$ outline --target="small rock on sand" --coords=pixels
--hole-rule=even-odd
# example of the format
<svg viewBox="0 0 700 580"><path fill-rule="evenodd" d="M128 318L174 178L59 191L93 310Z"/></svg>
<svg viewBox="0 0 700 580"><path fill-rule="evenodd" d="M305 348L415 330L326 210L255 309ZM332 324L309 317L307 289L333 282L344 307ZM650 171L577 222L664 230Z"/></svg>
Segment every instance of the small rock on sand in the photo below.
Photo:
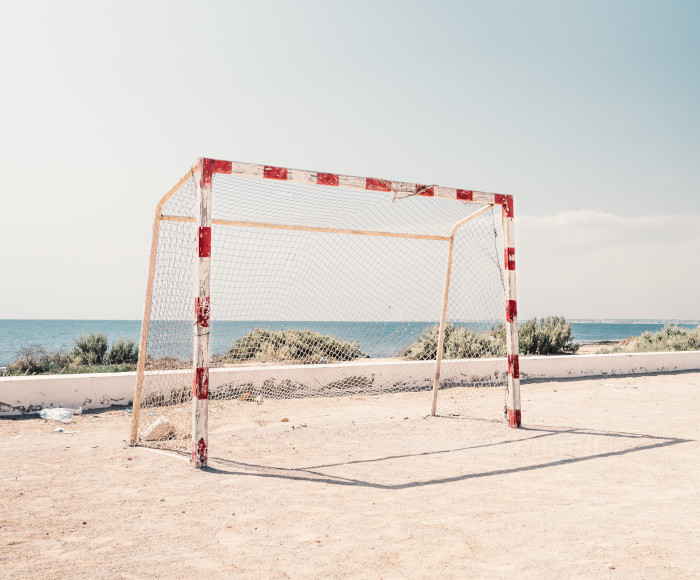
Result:
<svg viewBox="0 0 700 580"><path fill-rule="evenodd" d="M161 441L171 439L176 435L175 427L171 424L165 416L161 416L143 432L143 439L147 441Z"/></svg>

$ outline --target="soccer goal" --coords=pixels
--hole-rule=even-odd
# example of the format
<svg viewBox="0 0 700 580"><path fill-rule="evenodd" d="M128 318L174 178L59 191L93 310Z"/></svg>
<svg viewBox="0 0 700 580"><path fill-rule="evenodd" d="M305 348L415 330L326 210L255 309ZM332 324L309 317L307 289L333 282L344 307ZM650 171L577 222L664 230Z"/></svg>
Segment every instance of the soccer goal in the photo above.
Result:
<svg viewBox="0 0 700 580"><path fill-rule="evenodd" d="M298 413L322 413L324 417L343 416L342 405L359 405L368 414L438 416L480 421L501 421L515 428L521 423L512 196L467 190L201 158L158 203L155 216L133 409L131 443L190 451L194 467L207 466L209 449L231 434L230 425L244 423L264 427Z"/></svg>

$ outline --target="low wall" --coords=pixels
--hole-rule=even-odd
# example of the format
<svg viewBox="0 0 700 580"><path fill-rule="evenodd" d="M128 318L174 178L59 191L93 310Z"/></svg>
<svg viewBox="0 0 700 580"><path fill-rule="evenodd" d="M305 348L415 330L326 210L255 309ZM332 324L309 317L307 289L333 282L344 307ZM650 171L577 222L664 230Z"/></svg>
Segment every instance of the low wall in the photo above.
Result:
<svg viewBox="0 0 700 580"><path fill-rule="evenodd" d="M658 373L679 371L700 370L700 351L648 353L621 353L601 355L543 356L520 357L520 364L521 377L525 379L569 378L577 377Z"/></svg>
<svg viewBox="0 0 700 580"><path fill-rule="evenodd" d="M70 375L44 375L21 377L0 377L0 415L14 415L34 412L47 407L61 407L91 409L105 408L114 405L129 405L132 399L136 377L135 371L127 373L80 374Z"/></svg>
<svg viewBox="0 0 700 580"><path fill-rule="evenodd" d="M131 404L136 377L136 372L70 375L45 375L26 377L0 377L0 415L17 415L35 412L45 407L61 407L95 409ZM253 385L261 384L272 376L277 381L289 381L307 386L312 389L358 376L373 376L378 382L387 381L417 388L430 386L434 373L434 361L372 361L367 359L335 365L313 365L313 374L306 365L250 367L212 369L210 373L210 389L214 390L228 382L234 381ZM700 370L700 351L664 353L635 353L595 355L520 357L520 370L522 379L551 379L596 376L638 374L694 370ZM444 361L440 377L446 381L492 377L505 369L505 359L470 359L472 360ZM176 375L183 386L191 384L191 371L159 371L163 373Z"/></svg>

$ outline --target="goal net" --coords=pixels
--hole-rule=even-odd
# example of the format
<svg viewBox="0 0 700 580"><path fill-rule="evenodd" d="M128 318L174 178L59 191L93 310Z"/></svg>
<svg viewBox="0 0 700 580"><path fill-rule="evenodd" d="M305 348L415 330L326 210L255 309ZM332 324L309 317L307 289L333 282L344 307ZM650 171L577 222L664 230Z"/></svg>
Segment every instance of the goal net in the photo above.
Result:
<svg viewBox="0 0 700 580"><path fill-rule="evenodd" d="M208 450L230 448L232 439L266 426L291 422L305 427L311 417L335 418L338 425L364 417L447 417L520 423L513 243L512 238L512 197L473 191L201 159L160 202L156 212L134 404L131 443L190 451L196 466L206 465Z"/></svg>

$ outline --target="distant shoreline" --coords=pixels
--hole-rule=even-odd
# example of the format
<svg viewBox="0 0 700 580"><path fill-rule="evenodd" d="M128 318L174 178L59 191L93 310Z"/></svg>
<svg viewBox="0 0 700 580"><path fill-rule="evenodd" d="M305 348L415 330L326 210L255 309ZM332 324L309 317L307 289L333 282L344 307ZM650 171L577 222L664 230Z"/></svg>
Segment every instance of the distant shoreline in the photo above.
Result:
<svg viewBox="0 0 700 580"><path fill-rule="evenodd" d="M425 327L436 322L394 321L385 322L361 321L255 321L217 321L212 324L220 329L212 338L212 352L217 353L225 352L236 339L256 328L284 329L305 327L326 334L331 334L343 339L360 342L364 350L374 358L386 358L399 351L418 337ZM51 353L71 350L78 335L98 332L106 334L110 343L121 339L133 341L138 345L141 328L141 320L77 319L0 319L0 367L16 361L19 349L32 345L39 345ZM647 331L656 331L668 324L695 328L700 321L663 320L653 319L655 321L611 319L598 321L590 319L575 319L571 321L575 341L581 344L581 354L613 347L620 341ZM172 321L172 336L185 337L187 321ZM191 344L182 337L175 346L180 354L191 352ZM164 331L161 324L160 332Z"/></svg>
<svg viewBox="0 0 700 580"><path fill-rule="evenodd" d="M579 324L652 324L674 325L677 324L688 325L693 324L700 325L700 319L617 319L567 319L567 322Z"/></svg>
<svg viewBox="0 0 700 580"><path fill-rule="evenodd" d="M700 325L700 319L643 319L639 318L623 319L595 319L567 318L567 322L579 324L682 324L693 324ZM80 318L0 318L0 322L78 322L82 323L91 322L108 322L141 323L141 319L124 319ZM380 322L372 320L353 320L335 321L315 320L307 321L300 321L303 322ZM224 322L280 322L278 321L250 320L238 320L234 321L221 321ZM393 322L429 323L431 321L415 320L409 321L388 321Z"/></svg>

